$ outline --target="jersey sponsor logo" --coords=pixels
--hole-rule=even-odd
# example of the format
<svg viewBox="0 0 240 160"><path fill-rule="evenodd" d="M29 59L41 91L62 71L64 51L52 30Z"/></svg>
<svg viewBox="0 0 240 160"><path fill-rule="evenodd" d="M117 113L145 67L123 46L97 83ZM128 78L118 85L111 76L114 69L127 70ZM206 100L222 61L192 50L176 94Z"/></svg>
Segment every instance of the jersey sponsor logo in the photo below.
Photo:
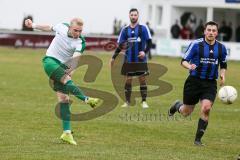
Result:
<svg viewBox="0 0 240 160"><path fill-rule="evenodd" d="M130 39L129 37L127 41L129 42L133 42L131 43L136 42L141 42L141 38L139 37L131 37Z"/></svg>
<svg viewBox="0 0 240 160"><path fill-rule="evenodd" d="M141 38L139 36L137 39L137 42L141 42Z"/></svg>
<svg viewBox="0 0 240 160"><path fill-rule="evenodd" d="M201 58L200 61L200 63L205 64L218 64L218 59L212 58Z"/></svg>

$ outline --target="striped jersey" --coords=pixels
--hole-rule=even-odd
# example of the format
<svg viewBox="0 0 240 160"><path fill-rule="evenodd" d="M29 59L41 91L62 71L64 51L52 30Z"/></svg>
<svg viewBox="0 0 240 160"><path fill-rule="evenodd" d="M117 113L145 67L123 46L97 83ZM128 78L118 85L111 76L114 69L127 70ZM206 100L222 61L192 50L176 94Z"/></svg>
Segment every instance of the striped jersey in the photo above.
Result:
<svg viewBox="0 0 240 160"><path fill-rule="evenodd" d="M58 60L63 63L67 62L72 56L73 56L74 52L78 52L83 53L83 52L85 48L85 39L81 36L77 39L75 39L71 37L68 36L69 26L69 24L65 23L60 23L52 27L52 29L56 32L56 34L49 47L46 54L48 56L56 58Z"/></svg>
<svg viewBox="0 0 240 160"><path fill-rule="evenodd" d="M138 58L139 53L140 51L144 51L146 47L146 41L152 38L148 27L145 25L137 24L133 29L130 25L123 27L118 38L118 44L120 45L124 43L127 43L129 47L127 49L125 53L125 62L146 62L147 60L146 56L142 59Z"/></svg>
<svg viewBox="0 0 240 160"><path fill-rule="evenodd" d="M227 52L226 47L222 44L216 40L214 44L212 45L208 44L204 39L203 37L192 42L189 46L184 56L183 57L183 61L187 61L191 63L192 64L194 64L198 67L194 70L190 70L190 75L193 76L198 77L202 79L217 79L218 77L218 69L220 64L221 68L226 68L227 66L227 59L226 61Z"/></svg>

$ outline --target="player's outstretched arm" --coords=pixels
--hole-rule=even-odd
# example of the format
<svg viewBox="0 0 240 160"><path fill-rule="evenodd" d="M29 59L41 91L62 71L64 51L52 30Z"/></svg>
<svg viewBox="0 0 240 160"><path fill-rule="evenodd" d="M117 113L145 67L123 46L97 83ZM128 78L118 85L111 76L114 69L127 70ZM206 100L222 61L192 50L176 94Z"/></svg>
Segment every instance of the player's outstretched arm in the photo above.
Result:
<svg viewBox="0 0 240 160"><path fill-rule="evenodd" d="M29 28L37 29L43 31L50 31L48 32L52 31L52 26L48 25L36 24L31 21L33 20L27 19L25 21L25 25Z"/></svg>

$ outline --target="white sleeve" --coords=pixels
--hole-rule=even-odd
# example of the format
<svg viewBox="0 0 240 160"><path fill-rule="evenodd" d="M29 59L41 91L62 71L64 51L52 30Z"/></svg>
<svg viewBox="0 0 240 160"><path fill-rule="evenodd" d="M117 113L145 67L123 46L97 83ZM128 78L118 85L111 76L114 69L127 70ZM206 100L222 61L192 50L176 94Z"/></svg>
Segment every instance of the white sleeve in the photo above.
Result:
<svg viewBox="0 0 240 160"><path fill-rule="evenodd" d="M82 44L80 43L79 42L76 46L75 52L79 52L82 53Z"/></svg>
<svg viewBox="0 0 240 160"><path fill-rule="evenodd" d="M61 26L64 24L60 23L55 25L52 27L52 30L56 32L60 32Z"/></svg>

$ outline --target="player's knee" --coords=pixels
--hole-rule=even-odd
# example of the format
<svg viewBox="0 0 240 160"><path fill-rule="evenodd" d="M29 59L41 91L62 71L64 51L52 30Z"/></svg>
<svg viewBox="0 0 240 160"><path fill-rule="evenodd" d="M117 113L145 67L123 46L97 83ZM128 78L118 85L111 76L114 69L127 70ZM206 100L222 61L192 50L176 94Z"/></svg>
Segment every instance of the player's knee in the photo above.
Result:
<svg viewBox="0 0 240 160"><path fill-rule="evenodd" d="M202 112L205 114L209 114L209 113L211 109L211 105L209 104L205 104L207 105L203 105L202 108Z"/></svg>
<svg viewBox="0 0 240 160"><path fill-rule="evenodd" d="M146 80L145 76L140 76L139 79L141 82L145 82Z"/></svg>
<svg viewBox="0 0 240 160"><path fill-rule="evenodd" d="M59 96L58 97L59 101L62 103L68 103L69 101L69 96L67 95L63 95L63 94Z"/></svg>
<svg viewBox="0 0 240 160"><path fill-rule="evenodd" d="M127 79L126 82L126 84L131 84L132 83L132 79Z"/></svg>
<svg viewBox="0 0 240 160"><path fill-rule="evenodd" d="M66 84L70 79L71 81L71 77L68 75L64 76L61 78L61 83Z"/></svg>

